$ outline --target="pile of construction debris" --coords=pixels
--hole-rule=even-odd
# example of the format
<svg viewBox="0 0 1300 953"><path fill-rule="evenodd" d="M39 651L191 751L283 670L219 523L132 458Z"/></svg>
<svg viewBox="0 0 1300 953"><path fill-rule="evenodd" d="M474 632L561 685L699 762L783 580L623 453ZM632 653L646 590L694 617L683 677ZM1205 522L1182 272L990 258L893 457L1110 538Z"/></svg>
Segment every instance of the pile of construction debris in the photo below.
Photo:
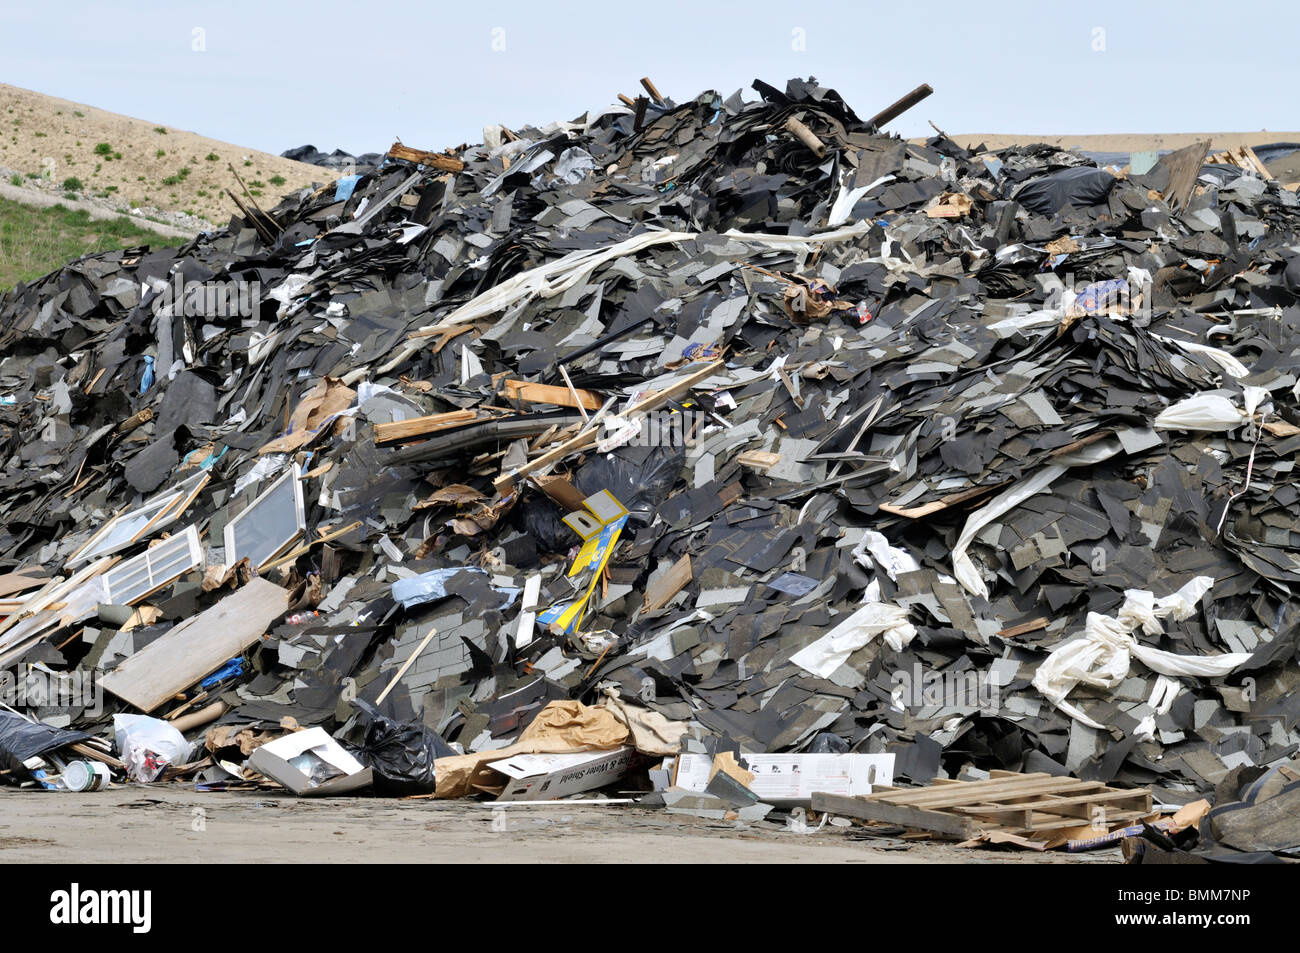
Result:
<svg viewBox="0 0 1300 953"><path fill-rule="evenodd" d="M833 91L796 79L782 91L757 81L758 101L708 92L678 105L654 90L600 114L538 128L486 128L482 145L447 154L395 145L380 167L245 215L181 248L91 255L0 299L0 665L18 688L38 673L52 696L15 699L6 778L58 788L67 750L136 780L185 776L208 788L251 788L272 779L303 794L347 790L544 797L601 787L649 792L672 809L761 816L768 805L939 779L1071 775L1125 805L1120 828L1159 805L1230 799L1265 774L1289 778L1298 745L1300 494L1291 477L1300 447L1300 202L1247 161L1203 171L1206 145L1168 155L1140 176L1041 145L985 153L939 136L915 146L880 131L929 87L865 122ZM814 757L826 780L781 787L805 762ZM71 682L102 689L98 698L51 697ZM1238 837L1215 850L1253 850L1237 812ZM1029 811L1005 836L1035 839ZM1296 825L1267 849L1300 846Z"/></svg>

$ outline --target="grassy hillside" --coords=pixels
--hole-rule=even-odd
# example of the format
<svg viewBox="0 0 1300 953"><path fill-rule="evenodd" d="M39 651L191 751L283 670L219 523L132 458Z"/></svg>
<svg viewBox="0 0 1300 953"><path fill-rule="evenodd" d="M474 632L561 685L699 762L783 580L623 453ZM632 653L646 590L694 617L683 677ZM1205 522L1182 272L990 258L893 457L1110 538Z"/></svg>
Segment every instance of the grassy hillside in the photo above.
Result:
<svg viewBox="0 0 1300 953"><path fill-rule="evenodd" d="M93 220L85 210L72 211L62 205L40 209L0 198L0 293L10 290L18 282L37 278L87 253L146 244L156 247L181 244L179 239L166 238L123 217L105 221Z"/></svg>

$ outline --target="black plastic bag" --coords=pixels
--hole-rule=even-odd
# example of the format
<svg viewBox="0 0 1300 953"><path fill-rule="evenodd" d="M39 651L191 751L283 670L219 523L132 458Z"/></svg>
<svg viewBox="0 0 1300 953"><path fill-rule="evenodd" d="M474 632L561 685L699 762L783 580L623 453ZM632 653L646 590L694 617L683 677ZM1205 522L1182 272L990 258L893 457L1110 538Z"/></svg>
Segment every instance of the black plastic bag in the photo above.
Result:
<svg viewBox="0 0 1300 953"><path fill-rule="evenodd" d="M628 509L633 520L649 525L658 505L668 497L682 470L685 459L685 447L651 447L623 446L609 453L594 455L576 473L572 482L585 498L607 489Z"/></svg>
<svg viewBox="0 0 1300 953"><path fill-rule="evenodd" d="M537 550L543 553L554 553L567 551L577 539L572 529L563 522L564 511L548 497L535 493L512 510L512 524L534 539Z"/></svg>
<svg viewBox="0 0 1300 953"><path fill-rule="evenodd" d="M829 732L820 732L813 739L806 753L811 754L843 754L850 753L849 744L841 737Z"/></svg>
<svg viewBox="0 0 1300 953"><path fill-rule="evenodd" d="M0 767L12 772L10 776L25 781L31 776L22 763L30 758L72 744L86 740L92 736L84 732L61 729L38 722L34 723L18 715L0 710Z"/></svg>
<svg viewBox="0 0 1300 953"><path fill-rule="evenodd" d="M1013 193L1014 199L1023 207L1033 212L1044 215L1053 215L1067 204L1077 207L1091 206L1105 201L1116 182L1116 178L1104 170L1081 165L1027 181Z"/></svg>
<svg viewBox="0 0 1300 953"><path fill-rule="evenodd" d="M358 700L354 703L369 719L363 744L352 752L360 762L374 771L374 789L377 794L396 797L433 793L436 786L435 759L458 754L438 734L426 725L416 722L399 722L389 718L365 701Z"/></svg>

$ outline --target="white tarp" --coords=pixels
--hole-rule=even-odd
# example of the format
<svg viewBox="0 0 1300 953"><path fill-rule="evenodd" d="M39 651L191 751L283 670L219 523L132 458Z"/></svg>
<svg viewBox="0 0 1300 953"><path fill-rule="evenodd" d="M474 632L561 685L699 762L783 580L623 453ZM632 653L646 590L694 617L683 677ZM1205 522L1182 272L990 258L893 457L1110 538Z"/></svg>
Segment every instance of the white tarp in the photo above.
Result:
<svg viewBox="0 0 1300 953"><path fill-rule="evenodd" d="M1156 429L1215 432L1232 430L1253 420L1257 409L1268 399L1268 393L1264 388L1248 386L1243 388L1242 397L1244 408L1238 407L1227 391L1211 391L1202 393L1178 402L1167 408L1156 417L1153 424Z"/></svg>
<svg viewBox="0 0 1300 953"><path fill-rule="evenodd" d="M1128 674L1132 658L1136 658L1150 669L1164 676L1223 677L1251 658L1250 653L1232 653L1216 656L1190 656L1154 649L1142 644L1131 634L1138 629L1149 635L1160 634L1163 630L1160 620L1167 617L1182 621L1193 614L1200 599L1214 584L1212 577L1198 576L1171 595L1158 599L1146 590L1125 590L1126 601L1115 617L1090 612L1086 617L1084 635L1058 647L1039 666L1031 682L1042 695L1062 711L1092 728L1105 728L1064 699L1080 684L1110 690L1116 689Z"/></svg>
<svg viewBox="0 0 1300 953"><path fill-rule="evenodd" d="M863 647L876 637L883 635L887 645L895 651L900 651L916 636L916 629L907 621L908 609L893 604L881 602L870 602L858 609L826 635L805 647L791 657L791 661L810 673L826 678L843 664L854 651Z"/></svg>

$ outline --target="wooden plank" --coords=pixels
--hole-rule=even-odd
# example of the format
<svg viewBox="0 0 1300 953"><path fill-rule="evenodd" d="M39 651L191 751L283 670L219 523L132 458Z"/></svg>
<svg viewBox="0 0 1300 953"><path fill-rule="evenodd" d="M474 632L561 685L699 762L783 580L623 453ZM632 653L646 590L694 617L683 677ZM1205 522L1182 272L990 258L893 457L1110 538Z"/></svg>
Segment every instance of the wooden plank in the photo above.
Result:
<svg viewBox="0 0 1300 953"><path fill-rule="evenodd" d="M428 644L439 631L435 628L431 628L424 638L396 672L376 700L376 705L380 705Z"/></svg>
<svg viewBox="0 0 1300 953"><path fill-rule="evenodd" d="M872 794L863 796L872 798L911 799L922 797L936 790L941 784L949 788L960 785L969 793L968 802L979 801L984 793L998 790L1006 786L1005 782L1017 782L1023 780L1044 780L1055 777L1044 772L1028 774L1015 773L1001 778L993 778L983 781L962 781L954 779L936 779L925 787L913 788L885 788L881 786L874 786Z"/></svg>
<svg viewBox="0 0 1300 953"><path fill-rule="evenodd" d="M454 172L461 172L464 168L464 163L460 160L444 154L424 151L404 146L400 141L394 143L387 153L389 157L401 159L445 171Z"/></svg>
<svg viewBox="0 0 1300 953"><path fill-rule="evenodd" d="M572 407L578 407L580 399L582 407L589 410L597 410L603 405L603 400L599 395L587 390L575 390L579 400L575 400L569 388L509 379L503 382L503 391L508 398L520 400L531 403L541 403Z"/></svg>
<svg viewBox="0 0 1300 953"><path fill-rule="evenodd" d="M1165 155L1159 161L1158 165L1166 168L1168 172L1168 183L1161 195L1171 208L1180 209L1185 208L1191 196L1209 147L1209 141L1194 143L1193 144Z"/></svg>
<svg viewBox="0 0 1300 953"><path fill-rule="evenodd" d="M1038 814L1032 819L1027 826L1012 829L1041 832L1068 829L1087 826L1084 818L1059 818L1059 816ZM1142 817L1147 817L1152 812L1130 811L1107 812L1105 820L1107 826L1119 826ZM1008 825L1001 825L1004 830Z"/></svg>
<svg viewBox="0 0 1300 953"><path fill-rule="evenodd" d="M512 471L503 474L494 481L494 489L500 493L506 492L518 479L561 460L567 456L596 442L599 432L597 428L589 428L582 433ZM715 361L688 375L675 381L662 391L650 395L626 410L622 416L630 419L641 413L655 409L666 401L683 393L718 370L722 365L722 361Z"/></svg>
<svg viewBox="0 0 1300 953"><path fill-rule="evenodd" d="M178 625L130 657L101 680L104 688L147 714L179 692L185 690L258 641L271 625L288 610L289 592L264 579L255 578L246 585L203 612Z"/></svg>
<svg viewBox="0 0 1300 953"><path fill-rule="evenodd" d="M975 820L958 815L939 812L877 800L817 792L813 792L811 806L814 811L898 824L908 827L931 831L962 839L973 838L982 828Z"/></svg>
<svg viewBox="0 0 1300 953"><path fill-rule="evenodd" d="M1059 814L1063 816L1087 818L1091 816L1091 807L1118 802L1117 810L1150 810L1151 792L1144 790L1111 790L1069 797L1047 797L1016 804L993 804L961 805L953 807L953 811L980 816L997 816L1028 811ZM1133 801L1131 806L1125 807L1124 802Z"/></svg>
<svg viewBox="0 0 1300 953"><path fill-rule="evenodd" d="M938 809L949 809L957 806L995 802L1008 803L1014 798L1024 799L1054 793L1075 795L1104 788L1099 782L1080 782L1074 779L1053 779L1026 785L1021 788L992 792L982 795L965 792L955 786L938 791L934 791L923 797L907 798L889 798L893 802Z"/></svg>
<svg viewBox="0 0 1300 953"><path fill-rule="evenodd" d="M945 509L951 506L996 490L1004 489L1008 484L1001 483L972 487L943 497L938 500L915 507L901 507L894 504L882 503L877 507L882 511L907 518L917 519Z"/></svg>
<svg viewBox="0 0 1300 953"><path fill-rule="evenodd" d="M23 592L40 587L48 583L52 577L46 576L31 576L18 573L0 574L0 597Z"/></svg>
<svg viewBox="0 0 1300 953"><path fill-rule="evenodd" d="M685 554L663 575L658 578L647 590L643 606L643 611L656 611L664 606L693 579L693 570L689 553Z"/></svg>
<svg viewBox="0 0 1300 953"><path fill-rule="evenodd" d="M639 82L645 90L653 99L656 104L662 105L666 102L648 76L642 77Z"/></svg>
<svg viewBox="0 0 1300 953"><path fill-rule="evenodd" d="M941 789L922 788L916 791L900 792L881 796L894 803L903 803L934 808L942 808L965 804L978 804L993 801L1005 802L1008 798L1068 792L1073 794L1105 788L1098 782L1083 782L1073 778L1056 778L1049 776L1045 779L1028 781L967 782L967 784L946 786ZM975 784L990 785L978 791L970 790ZM867 797L875 799L874 794Z"/></svg>
<svg viewBox="0 0 1300 953"><path fill-rule="evenodd" d="M1045 629L1050 620L1046 617L1040 617L1033 620L1000 630L995 634L1000 637L1014 637L1029 633L1041 629Z"/></svg>
<svg viewBox="0 0 1300 953"><path fill-rule="evenodd" d="M478 412L471 410L459 410L449 412L413 418L407 420L374 424L374 437L376 444L383 444L422 436L474 422L479 419Z"/></svg>
<svg viewBox="0 0 1300 953"><path fill-rule="evenodd" d="M743 452L736 457L736 462L741 465L760 470L767 470L779 463L782 455L769 451L751 450Z"/></svg>

